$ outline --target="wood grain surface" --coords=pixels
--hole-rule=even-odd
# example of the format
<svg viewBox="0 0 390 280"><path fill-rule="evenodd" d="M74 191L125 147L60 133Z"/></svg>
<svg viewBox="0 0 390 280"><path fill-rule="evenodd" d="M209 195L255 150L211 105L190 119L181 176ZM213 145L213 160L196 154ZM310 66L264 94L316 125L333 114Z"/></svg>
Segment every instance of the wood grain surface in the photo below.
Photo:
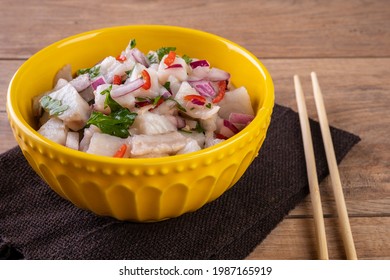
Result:
<svg viewBox="0 0 390 280"><path fill-rule="evenodd" d="M9 126L5 109L7 87L14 73L25 60L44 47L62 38L85 31L117 25L154 24L183 26L207 31L227 38L245 47L260 59L270 72L273 78L277 103L297 109L292 78L294 74L300 75L310 117L317 119L310 78L310 71L316 71L324 97L330 125L349 131L360 136L362 140L348 154L339 167L358 258L363 259L390 259L390 37L390 6L388 0L368 1L363 0L339 1L335 0L323 1L295 0L258 1L206 0L196 1L166 0L120 1L32 0L28 1L14 0L0 0L0 7L0 153L16 146ZM314 235L314 229L310 202L308 198L292 211L251 254L247 259L317 259ZM330 259L346 259L338 229L335 206L329 177L320 184L324 210Z"/></svg>

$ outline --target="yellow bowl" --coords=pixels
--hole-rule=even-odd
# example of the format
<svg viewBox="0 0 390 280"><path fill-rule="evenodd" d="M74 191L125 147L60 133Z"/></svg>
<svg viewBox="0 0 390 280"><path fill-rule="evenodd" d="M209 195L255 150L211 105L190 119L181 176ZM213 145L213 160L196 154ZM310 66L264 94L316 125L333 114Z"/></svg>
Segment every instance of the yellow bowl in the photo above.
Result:
<svg viewBox="0 0 390 280"><path fill-rule="evenodd" d="M70 37L50 45L29 58L18 70L10 83L7 96L7 113L15 137L25 157L31 166L47 183L58 194L81 208L87 209L99 215L110 216L118 219L142 222L149 221L157 221L178 216L187 212L195 211L207 203L216 199L237 182L257 155L266 135L274 103L274 90L271 77L265 67L254 55L231 41L209 33L180 27L149 25L138 25L107 28L88 32ZM166 46L175 46L179 54L206 59L214 66L230 72L232 83L237 86L245 86L249 92L256 117L246 128L228 140L209 148L188 154L168 157L144 159L119 159L88 154L70 149L53 142L38 134L32 110L32 98L37 95L52 88L55 73L66 64L71 64L73 69L90 67L108 55L116 56L127 45L131 38L135 38L139 49L144 52Z"/></svg>

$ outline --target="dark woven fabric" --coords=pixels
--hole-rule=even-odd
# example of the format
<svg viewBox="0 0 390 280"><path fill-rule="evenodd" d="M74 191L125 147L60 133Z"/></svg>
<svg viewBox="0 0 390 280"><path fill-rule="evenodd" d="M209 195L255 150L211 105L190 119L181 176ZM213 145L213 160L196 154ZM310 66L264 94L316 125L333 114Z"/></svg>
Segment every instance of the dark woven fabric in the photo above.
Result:
<svg viewBox="0 0 390 280"><path fill-rule="evenodd" d="M298 115L286 107L275 105L274 112L266 140L258 156L238 183L218 199L195 212L161 222L144 224L118 221L112 218L99 217L87 211L79 209L57 195L38 177L28 165L18 146L0 155L0 259L24 258L29 259L244 259L308 193L308 187L304 155ZM339 129L331 128L337 158L339 162L358 141L359 137ZM318 123L311 120L311 126L319 180L327 176L328 171Z"/></svg>

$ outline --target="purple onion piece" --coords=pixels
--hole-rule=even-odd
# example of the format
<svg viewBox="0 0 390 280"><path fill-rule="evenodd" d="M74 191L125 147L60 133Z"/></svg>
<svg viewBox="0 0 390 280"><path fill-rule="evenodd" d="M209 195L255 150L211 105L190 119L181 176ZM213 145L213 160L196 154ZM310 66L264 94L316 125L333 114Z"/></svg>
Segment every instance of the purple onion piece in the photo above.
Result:
<svg viewBox="0 0 390 280"><path fill-rule="evenodd" d="M121 85L112 89L111 92L111 97L113 97L113 98L122 96L132 92L140 88L144 83L144 82L143 78L139 78L126 84Z"/></svg>
<svg viewBox="0 0 390 280"><path fill-rule="evenodd" d="M227 120L224 120L223 123L224 126L228 128L235 134L239 132L239 130L234 124Z"/></svg>
<svg viewBox="0 0 390 280"><path fill-rule="evenodd" d="M200 81L189 82L192 87L196 89L198 93L204 97L214 97L216 93L212 85L209 81L204 80L200 80Z"/></svg>
<svg viewBox="0 0 390 280"><path fill-rule="evenodd" d="M166 69L183 68L184 67L180 64L173 64L165 68Z"/></svg>
<svg viewBox="0 0 390 280"><path fill-rule="evenodd" d="M190 65L192 69L194 69L198 67L208 67L210 66L208 62L205 60L199 60L191 62L190 61Z"/></svg>
<svg viewBox="0 0 390 280"><path fill-rule="evenodd" d="M137 62L147 67L149 66L149 64L145 56L139 49L135 48L134 47L131 51L131 54L135 60Z"/></svg>
<svg viewBox="0 0 390 280"><path fill-rule="evenodd" d="M99 77L92 81L91 85L94 90L96 90L99 85L106 84L106 82L103 76L99 76Z"/></svg>
<svg viewBox="0 0 390 280"><path fill-rule="evenodd" d="M231 113L229 116L229 121L234 124L241 124L246 125L250 123L254 118L254 116L252 115L240 113Z"/></svg>
<svg viewBox="0 0 390 280"><path fill-rule="evenodd" d="M202 101L197 99L192 99L191 101L193 104L202 106L206 103Z"/></svg>

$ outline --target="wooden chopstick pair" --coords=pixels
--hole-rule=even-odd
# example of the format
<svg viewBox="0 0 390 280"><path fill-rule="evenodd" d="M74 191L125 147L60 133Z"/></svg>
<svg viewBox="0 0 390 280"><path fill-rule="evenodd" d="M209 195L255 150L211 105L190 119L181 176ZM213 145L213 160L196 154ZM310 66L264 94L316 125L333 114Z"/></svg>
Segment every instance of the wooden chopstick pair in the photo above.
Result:
<svg viewBox="0 0 390 280"><path fill-rule="evenodd" d="M346 253L347 259L357 259L357 257L350 225L344 197L336 159L332 140L322 95L316 74L312 71L311 75L314 97L318 115L329 170L335 199L341 234ZM319 256L320 259L329 259L323 213L317 175L311 134L306 106L305 99L299 77L295 74L294 79L295 90L302 134L305 154L310 192L310 196L313 209L313 216L315 225Z"/></svg>

